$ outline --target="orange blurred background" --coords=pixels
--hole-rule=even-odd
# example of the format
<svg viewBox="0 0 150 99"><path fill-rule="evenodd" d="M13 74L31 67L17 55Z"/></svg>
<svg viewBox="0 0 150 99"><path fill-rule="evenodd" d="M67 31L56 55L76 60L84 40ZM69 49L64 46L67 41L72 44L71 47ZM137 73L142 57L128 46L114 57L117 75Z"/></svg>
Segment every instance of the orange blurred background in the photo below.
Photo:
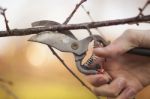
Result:
<svg viewBox="0 0 150 99"><path fill-rule="evenodd" d="M97 98L80 84L63 66L56 57L52 54L47 46L42 44L30 42L26 41L32 36L30 34L29 36L13 37L4 37L0 38L0 78L12 81L13 85L9 88L21 99L82 99L92 99ZM31 27L30 24L35 21L40 20L51 20L56 21L62 23L66 18L75 6L80 0L0 0L0 5L7 8L7 14L9 22L11 28L22 28ZM84 5L88 11L89 10L95 21L99 21L111 19L125 18L134 16L138 14L138 7L142 7L147 0L88 0ZM127 25L115 26L99 28L107 40L113 40L123 33L123 31L130 28L139 29L150 29L150 24L141 24L140 26L132 25ZM75 66L74 59L73 55L69 53L64 53L57 51L59 54L75 73L80 77L90 86L82 74L79 73ZM71 20L70 23L75 23L88 22L90 21L86 14L82 8L80 8ZM137 99L149 99L150 97L149 93L150 89L148 86L137 97ZM71 32L73 32L78 39L81 39L87 36L89 34L84 30L75 30ZM0 87L0 99L6 98L7 99L11 99L13 98L8 96ZM2 16L0 16L0 30L5 30L5 25ZM150 6L145 10L144 14L150 13ZM99 34L94 30L92 30L94 34Z"/></svg>

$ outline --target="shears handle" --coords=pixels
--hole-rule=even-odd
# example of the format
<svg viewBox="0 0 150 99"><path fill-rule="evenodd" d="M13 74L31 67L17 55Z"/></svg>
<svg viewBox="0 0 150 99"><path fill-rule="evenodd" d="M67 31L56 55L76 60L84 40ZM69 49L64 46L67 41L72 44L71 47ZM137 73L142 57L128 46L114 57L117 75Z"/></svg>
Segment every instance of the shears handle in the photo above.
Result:
<svg viewBox="0 0 150 99"><path fill-rule="evenodd" d="M132 49L126 53L134 54L142 56L150 56L150 49L146 48L137 47L137 48Z"/></svg>

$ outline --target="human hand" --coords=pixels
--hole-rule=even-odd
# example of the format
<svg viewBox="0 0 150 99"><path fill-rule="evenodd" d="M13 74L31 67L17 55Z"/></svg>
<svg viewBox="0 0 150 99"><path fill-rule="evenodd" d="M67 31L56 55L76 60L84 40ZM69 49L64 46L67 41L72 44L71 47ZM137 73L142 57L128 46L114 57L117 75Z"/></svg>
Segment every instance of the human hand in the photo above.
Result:
<svg viewBox="0 0 150 99"><path fill-rule="evenodd" d="M104 74L90 75L87 76L87 78L91 84L92 84L96 87L92 88L96 95L101 96L106 96L117 99L131 99L141 90L145 87L150 84L150 58L148 57L134 55L128 54L124 54L128 51L133 48L138 47L143 47L150 48L150 44L147 43L150 41L150 31L142 31L132 30L128 30L116 40L112 43L106 47L102 48L96 48L94 51L94 52L97 56L104 57L107 59L107 60L103 66L105 71ZM111 81L110 83L110 79L111 77Z"/></svg>

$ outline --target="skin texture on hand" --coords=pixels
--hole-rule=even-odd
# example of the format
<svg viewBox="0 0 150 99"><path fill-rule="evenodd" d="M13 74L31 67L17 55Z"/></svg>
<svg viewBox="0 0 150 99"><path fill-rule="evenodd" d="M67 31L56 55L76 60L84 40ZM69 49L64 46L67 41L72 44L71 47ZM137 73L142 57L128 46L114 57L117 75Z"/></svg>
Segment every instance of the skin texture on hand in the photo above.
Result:
<svg viewBox="0 0 150 99"><path fill-rule="evenodd" d="M111 56L113 57L121 55L125 53L131 49L135 48L136 47L150 48L150 30L126 30L123 34L114 41L108 46L104 48L96 48L94 52L95 52L96 55L103 57L111 57Z"/></svg>
<svg viewBox="0 0 150 99"><path fill-rule="evenodd" d="M133 48L137 47L141 47L150 48L150 31L148 30L141 31L137 30L127 30L117 39L109 45L107 47L101 48L96 48L94 51L95 54L100 57L104 57L107 59L103 67L104 67L105 72L104 74L90 75L86 76L90 83L94 85L93 91L94 91L96 95L101 96L107 96L116 99L131 99L140 91L145 87L150 84L150 57L138 56L139 55L126 54L126 52ZM111 82L110 80L111 77Z"/></svg>

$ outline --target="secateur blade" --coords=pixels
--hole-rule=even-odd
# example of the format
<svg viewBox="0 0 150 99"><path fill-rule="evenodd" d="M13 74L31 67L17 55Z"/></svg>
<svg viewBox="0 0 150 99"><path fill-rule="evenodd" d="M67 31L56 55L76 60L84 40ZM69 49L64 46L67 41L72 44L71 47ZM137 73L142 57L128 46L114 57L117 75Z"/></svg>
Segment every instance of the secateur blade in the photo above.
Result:
<svg viewBox="0 0 150 99"><path fill-rule="evenodd" d="M64 34L58 32L46 31L33 36L28 40L31 41L42 43L55 48L63 52L69 52L74 54L75 60L76 65L78 69L81 73L88 74L94 74L98 73L97 69L100 68L100 65L95 64L94 66L90 67L88 67L92 64L86 64L88 63L82 64L82 61L84 58L88 49L89 43L94 40L95 40L100 43L104 46L106 46L108 44L103 38L98 35L93 35L88 37L84 39L79 41L79 40L74 39ZM88 62L91 61L91 58L90 58Z"/></svg>
<svg viewBox="0 0 150 99"><path fill-rule="evenodd" d="M37 27L50 27L56 25L61 25L61 24L55 21L47 20L39 20L41 21L36 21L32 23L31 22L31 26L36 28ZM73 34L71 31L67 30L61 30L63 31L58 31L58 32L66 35L72 38L77 39Z"/></svg>
<svg viewBox="0 0 150 99"><path fill-rule="evenodd" d="M82 61L84 58L88 49L89 43L94 40L95 41L102 44L104 46L106 46L108 44L103 38L98 35L93 35L86 38L80 41L76 39L76 38L70 31L67 30L63 31L47 31L41 32L38 34L33 36L28 40L30 41L42 43L48 45L49 47L53 47L63 52L69 52L74 54L75 60L76 65L78 69L81 73L88 74L95 74L99 71L96 70L100 68L100 66L96 64L93 65L95 66L90 67L91 65L91 63L90 64L87 62L91 62L92 59L94 57L92 57L84 64L82 64ZM43 20L41 21L37 21L32 23L32 27L49 27L53 25L58 25L59 23L52 21Z"/></svg>
<svg viewBox="0 0 150 99"><path fill-rule="evenodd" d="M88 47L90 41L91 43L92 39L93 38L89 37L80 41L74 39L64 34L58 33L60 32L45 31L33 36L28 40L31 41L42 43L55 48L63 52L69 52L73 53L77 55L80 55L86 52Z"/></svg>

